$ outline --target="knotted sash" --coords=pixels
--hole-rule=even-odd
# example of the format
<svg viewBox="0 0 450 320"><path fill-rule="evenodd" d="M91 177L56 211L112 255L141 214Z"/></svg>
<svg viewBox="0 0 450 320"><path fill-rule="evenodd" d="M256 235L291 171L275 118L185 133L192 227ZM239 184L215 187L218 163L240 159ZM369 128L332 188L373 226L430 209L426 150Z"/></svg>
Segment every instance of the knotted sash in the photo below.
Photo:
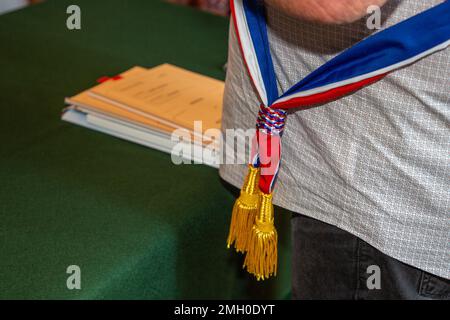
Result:
<svg viewBox="0 0 450 320"><path fill-rule="evenodd" d="M267 257L273 248L268 249L264 239L269 238L268 233L275 233L268 227L273 219L268 212L261 212L261 208L270 211L271 197L280 165L281 153L281 139L287 116L286 110L294 108L299 110L338 99L382 79L390 73L413 63L429 55L448 47L450 43L450 0L446 1L395 25L370 36L336 56L295 84L279 96L267 32L265 8L262 0L230 0L232 18L245 65L261 104L256 123L256 136L252 145L249 176L253 175L253 179L247 179L233 210L232 224L228 241L228 247L235 241L237 251L248 252L244 266L260 280L276 273L276 257ZM246 214L245 223L239 224L244 218L234 217L234 213ZM247 188L249 180L257 184L257 188ZM254 202L256 198L256 189L261 192L256 206ZM252 197L248 198L245 190L253 190ZM266 266L275 260L275 266ZM254 220L252 228L248 221ZM233 223L238 224L238 229L234 227ZM261 228L268 232L261 232Z"/></svg>

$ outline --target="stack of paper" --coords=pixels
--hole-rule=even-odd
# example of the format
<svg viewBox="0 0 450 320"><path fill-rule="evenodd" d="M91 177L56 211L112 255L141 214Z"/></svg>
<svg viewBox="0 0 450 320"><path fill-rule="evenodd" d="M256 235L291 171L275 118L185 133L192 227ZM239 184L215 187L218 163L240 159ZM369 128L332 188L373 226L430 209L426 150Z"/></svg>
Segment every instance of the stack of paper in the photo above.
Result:
<svg viewBox="0 0 450 320"><path fill-rule="evenodd" d="M220 81L168 64L164 64L150 69L135 67L121 74L79 94L65 100L69 106L63 110L62 119L69 122L102 132L172 154L172 159L181 158L218 167L220 142L205 131L220 130L224 84Z"/></svg>

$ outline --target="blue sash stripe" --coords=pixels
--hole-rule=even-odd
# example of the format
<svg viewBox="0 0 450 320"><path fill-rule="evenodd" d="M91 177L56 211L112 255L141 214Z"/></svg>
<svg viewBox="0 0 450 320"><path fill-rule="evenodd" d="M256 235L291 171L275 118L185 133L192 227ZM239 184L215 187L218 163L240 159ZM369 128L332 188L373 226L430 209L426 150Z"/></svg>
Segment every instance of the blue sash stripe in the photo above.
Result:
<svg viewBox="0 0 450 320"><path fill-rule="evenodd" d="M242 0L246 18L256 56L267 94L268 106L281 98L289 98L289 96L300 92L333 84L377 71L411 59L450 40L450 0L444 2L395 25L366 38L327 62L290 88L285 93L278 97L278 92L275 73L268 40L264 5L262 0Z"/></svg>
<svg viewBox="0 0 450 320"><path fill-rule="evenodd" d="M373 35L358 43L324 64L285 92L282 97L288 96L294 93L311 89L370 73L409 59L450 40L450 0L443 3L421 13Z"/></svg>
<svg viewBox="0 0 450 320"><path fill-rule="evenodd" d="M264 84L266 90L268 105L270 105L279 97L278 92L275 72L271 55L270 50L267 32L264 4L262 0L243 0L243 5L248 26L252 38L252 42L255 50L261 74L263 78Z"/></svg>

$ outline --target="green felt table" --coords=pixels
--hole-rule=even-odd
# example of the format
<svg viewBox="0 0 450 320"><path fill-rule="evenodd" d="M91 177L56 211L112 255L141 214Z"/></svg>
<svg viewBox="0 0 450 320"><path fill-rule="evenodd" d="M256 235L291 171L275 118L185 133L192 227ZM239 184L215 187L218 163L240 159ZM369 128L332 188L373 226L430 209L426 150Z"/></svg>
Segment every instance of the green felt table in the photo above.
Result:
<svg viewBox="0 0 450 320"><path fill-rule="evenodd" d="M189 8L156 1L133 1L119 0L97 1L50 0L0 17L0 299L95 299L288 298L290 291L290 262L289 214L285 211L277 215L280 238L279 274L276 278L258 283L241 269L242 257L225 247L230 213L234 199L233 191L219 178L217 170L203 165L173 165L169 155L103 134L62 122L60 118L64 98L92 86L100 76L114 75L135 65L150 67L166 62L223 80L225 76L222 67L226 60L229 20ZM81 30L68 30L66 26L66 7L76 3L81 9ZM81 290L69 290L66 285L68 265L78 265L81 269Z"/></svg>

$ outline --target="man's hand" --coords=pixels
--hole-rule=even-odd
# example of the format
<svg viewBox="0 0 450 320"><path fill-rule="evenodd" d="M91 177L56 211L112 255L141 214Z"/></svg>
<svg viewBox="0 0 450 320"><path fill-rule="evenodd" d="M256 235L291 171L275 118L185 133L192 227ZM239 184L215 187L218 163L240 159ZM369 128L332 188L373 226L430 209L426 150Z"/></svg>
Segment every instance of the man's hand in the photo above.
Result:
<svg viewBox="0 0 450 320"><path fill-rule="evenodd" d="M357 20L366 15L367 8L371 5L376 5L381 7L388 0L265 0L269 4L278 7L287 14L300 19L330 24L338 24L349 23Z"/></svg>

